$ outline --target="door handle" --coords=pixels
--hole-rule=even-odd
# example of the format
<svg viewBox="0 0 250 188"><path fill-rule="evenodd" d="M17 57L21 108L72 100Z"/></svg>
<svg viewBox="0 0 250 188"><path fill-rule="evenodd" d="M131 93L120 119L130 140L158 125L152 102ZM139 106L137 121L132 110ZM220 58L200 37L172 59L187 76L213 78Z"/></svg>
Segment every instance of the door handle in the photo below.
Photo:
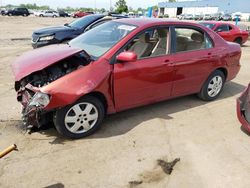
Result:
<svg viewBox="0 0 250 188"><path fill-rule="evenodd" d="M169 64L169 60L168 59L164 60L165 61L161 64L165 65Z"/></svg>

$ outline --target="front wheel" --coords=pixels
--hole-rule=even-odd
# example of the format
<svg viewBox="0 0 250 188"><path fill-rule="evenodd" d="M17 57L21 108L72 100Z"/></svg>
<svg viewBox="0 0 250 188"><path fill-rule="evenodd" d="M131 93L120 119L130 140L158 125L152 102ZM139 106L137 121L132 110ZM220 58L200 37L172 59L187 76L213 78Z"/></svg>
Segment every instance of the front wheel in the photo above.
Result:
<svg viewBox="0 0 250 188"><path fill-rule="evenodd" d="M207 80L204 84L199 94L198 95L202 100L207 101L211 101L216 99L220 94L223 88L225 81L225 77L224 73L218 70L216 70L209 76Z"/></svg>
<svg viewBox="0 0 250 188"><path fill-rule="evenodd" d="M80 100L73 104L63 108L56 111L54 118L54 123L57 130L60 134L67 137L76 139L88 136L94 133L100 126L103 120L105 113L104 105L103 104L100 100L95 97L89 96L85 96Z"/></svg>

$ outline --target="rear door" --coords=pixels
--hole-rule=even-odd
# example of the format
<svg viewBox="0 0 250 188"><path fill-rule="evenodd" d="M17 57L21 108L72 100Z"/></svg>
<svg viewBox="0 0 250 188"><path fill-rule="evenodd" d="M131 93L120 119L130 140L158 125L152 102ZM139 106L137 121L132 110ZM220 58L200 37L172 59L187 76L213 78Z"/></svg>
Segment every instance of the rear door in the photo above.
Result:
<svg viewBox="0 0 250 188"><path fill-rule="evenodd" d="M173 33L172 31L172 36L174 44L174 49L175 53L170 57L173 58L174 64L175 73L173 81L173 85L172 96L178 96L190 94L199 92L203 83L204 83L213 69L213 65L216 61L216 56L217 52L214 49L212 40L208 37L206 33L199 28L193 27L175 27Z"/></svg>
<svg viewBox="0 0 250 188"><path fill-rule="evenodd" d="M165 99L169 98L171 93L172 88L173 74L173 64L170 60L169 48L169 44L170 35L168 27L157 27L159 28L149 29L141 33L133 38L121 51L132 51L137 53L138 57L137 61L133 62L124 62L120 63L116 62L114 66L114 83L114 94L115 104L118 111L134 107L151 103Z"/></svg>

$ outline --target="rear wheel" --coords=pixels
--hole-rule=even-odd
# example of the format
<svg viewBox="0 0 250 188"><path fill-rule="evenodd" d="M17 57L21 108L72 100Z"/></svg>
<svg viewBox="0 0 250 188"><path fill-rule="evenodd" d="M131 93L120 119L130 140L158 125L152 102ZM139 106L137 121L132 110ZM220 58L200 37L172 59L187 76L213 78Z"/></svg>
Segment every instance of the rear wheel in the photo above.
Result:
<svg viewBox="0 0 250 188"><path fill-rule="evenodd" d="M236 38L234 41L234 42L239 44L242 45L242 38L238 37L240 38Z"/></svg>
<svg viewBox="0 0 250 188"><path fill-rule="evenodd" d="M209 76L207 80L204 84L199 94L198 95L202 100L209 101L215 100L220 94L223 88L225 81L225 77L224 73L218 70L216 70Z"/></svg>
<svg viewBox="0 0 250 188"><path fill-rule="evenodd" d="M64 108L60 109L55 113L54 122L56 128L59 133L67 137L76 139L88 136L94 133L100 126L104 117L105 113L104 105L103 104L100 100L95 97L89 96L85 96L80 100L75 103Z"/></svg>

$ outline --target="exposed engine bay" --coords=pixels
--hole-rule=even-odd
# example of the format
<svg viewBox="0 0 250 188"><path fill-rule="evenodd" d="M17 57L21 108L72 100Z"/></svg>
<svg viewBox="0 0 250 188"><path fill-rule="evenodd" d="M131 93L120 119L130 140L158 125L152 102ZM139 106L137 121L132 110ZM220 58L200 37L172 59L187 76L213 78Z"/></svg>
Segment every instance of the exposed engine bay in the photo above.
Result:
<svg viewBox="0 0 250 188"><path fill-rule="evenodd" d="M42 87L58 79L63 76L72 72L75 70L87 65L91 62L90 61L83 52L80 53L72 56L62 60L40 71L35 72L27 76L20 81L21 82L16 83L16 90L19 90L20 87L24 87L28 84L30 84L35 87Z"/></svg>

